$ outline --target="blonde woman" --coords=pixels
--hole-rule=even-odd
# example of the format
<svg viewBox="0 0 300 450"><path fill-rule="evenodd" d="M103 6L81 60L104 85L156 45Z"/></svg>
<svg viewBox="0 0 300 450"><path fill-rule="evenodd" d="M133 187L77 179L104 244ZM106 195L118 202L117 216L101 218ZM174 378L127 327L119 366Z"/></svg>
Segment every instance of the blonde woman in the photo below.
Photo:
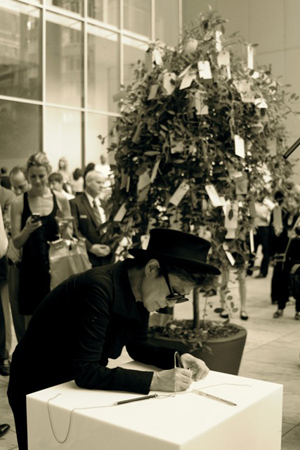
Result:
<svg viewBox="0 0 300 450"><path fill-rule="evenodd" d="M48 248L48 242L58 239L59 231L66 237L70 235L72 231L66 228L58 230L57 217L71 217L69 202L61 193L53 193L48 186L48 177L51 172L51 167L45 154L40 152L30 156L27 162L27 177L31 187L29 191L17 197L13 202L11 208L11 218L12 236L15 247L22 250L22 259L20 269L19 300L19 312L25 316L26 328L32 315L42 300L50 292L50 282Z"/></svg>

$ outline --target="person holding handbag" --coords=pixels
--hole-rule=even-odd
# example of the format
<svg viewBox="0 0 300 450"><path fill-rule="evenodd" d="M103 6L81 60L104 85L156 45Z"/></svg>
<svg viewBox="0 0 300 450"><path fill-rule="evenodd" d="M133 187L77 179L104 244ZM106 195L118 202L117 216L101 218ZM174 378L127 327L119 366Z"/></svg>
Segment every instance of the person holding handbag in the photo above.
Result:
<svg viewBox="0 0 300 450"><path fill-rule="evenodd" d="M29 190L15 199L11 206L11 219L12 237L14 245L17 249L22 249L22 258L20 266L19 295L19 312L25 316L25 327L27 327L32 315L42 300L50 291L49 259L48 254L49 246L48 242L56 240L60 233L67 237L72 235L72 231L67 222L58 228L57 218L71 217L71 213L68 200L60 193L53 193L48 186L48 177L51 172L51 167L45 153L39 152L30 156L27 162L26 172L28 180L31 186Z"/></svg>

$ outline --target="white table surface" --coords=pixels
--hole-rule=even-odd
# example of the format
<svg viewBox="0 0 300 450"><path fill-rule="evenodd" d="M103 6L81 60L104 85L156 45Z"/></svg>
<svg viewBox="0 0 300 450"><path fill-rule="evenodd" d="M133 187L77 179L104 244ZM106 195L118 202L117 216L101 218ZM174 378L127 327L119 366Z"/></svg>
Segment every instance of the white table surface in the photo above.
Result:
<svg viewBox="0 0 300 450"><path fill-rule="evenodd" d="M78 450L203 450L280 450L281 446L282 404L283 389L281 385L211 371L205 379L194 383L187 393L115 406L111 406L114 402L140 396L134 393L87 390L79 388L72 382L56 386L27 396L29 450L67 449ZM194 394L191 389L198 389L234 402L238 406L232 406ZM150 370L148 366L144 366L133 362L126 365L128 369ZM52 428L49 419L49 410L52 421ZM160 396L166 393L157 392Z"/></svg>

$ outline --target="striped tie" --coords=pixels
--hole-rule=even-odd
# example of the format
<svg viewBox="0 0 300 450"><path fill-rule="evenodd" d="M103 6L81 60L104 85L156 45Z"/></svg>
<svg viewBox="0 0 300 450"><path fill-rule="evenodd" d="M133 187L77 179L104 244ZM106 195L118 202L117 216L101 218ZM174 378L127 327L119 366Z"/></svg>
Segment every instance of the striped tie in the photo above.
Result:
<svg viewBox="0 0 300 450"><path fill-rule="evenodd" d="M97 226L101 225L102 223L102 222L99 210L97 204L96 200L94 198L93 203L93 211Z"/></svg>

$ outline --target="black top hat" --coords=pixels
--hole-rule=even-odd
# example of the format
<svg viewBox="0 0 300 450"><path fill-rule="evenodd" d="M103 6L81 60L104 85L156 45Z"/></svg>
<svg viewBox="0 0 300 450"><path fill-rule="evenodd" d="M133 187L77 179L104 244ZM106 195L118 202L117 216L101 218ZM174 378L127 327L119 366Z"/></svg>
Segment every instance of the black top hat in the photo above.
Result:
<svg viewBox="0 0 300 450"><path fill-rule="evenodd" d="M140 249L130 249L129 253L138 258L154 258L162 262L171 264L194 270L200 273L207 273L219 275L220 271L216 267L206 263L207 256L211 245L208 241L197 236L179 231L170 229L152 229L150 232L150 238L148 246L146 250Z"/></svg>

